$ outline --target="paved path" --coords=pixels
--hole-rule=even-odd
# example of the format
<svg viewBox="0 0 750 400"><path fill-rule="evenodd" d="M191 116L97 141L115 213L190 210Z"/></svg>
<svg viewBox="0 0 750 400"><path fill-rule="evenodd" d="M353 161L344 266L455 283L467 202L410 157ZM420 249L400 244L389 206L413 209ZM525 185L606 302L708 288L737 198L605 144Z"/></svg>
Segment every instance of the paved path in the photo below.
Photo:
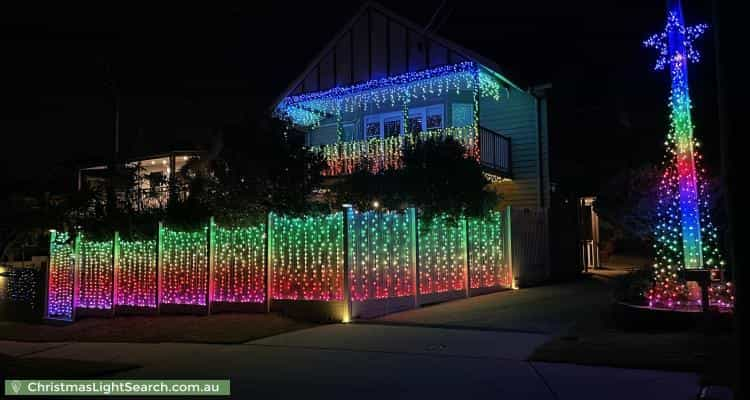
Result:
<svg viewBox="0 0 750 400"><path fill-rule="evenodd" d="M509 331L514 331L557 334L572 326L576 320L599 313L612 302L612 278L625 272L620 271L605 271L576 281L553 285L528 288L520 290L511 290L444 303L389 315L375 320L381 323Z"/></svg>
<svg viewBox="0 0 750 400"><path fill-rule="evenodd" d="M238 345L167 343L36 343L0 342L0 352L23 357L55 358L114 362L141 365L139 369L118 373L118 378L231 378L233 397L251 399L297 398L312 399L478 398L493 399L608 399L694 399L699 391L698 378L695 374L531 362L525 361L535 348L585 315L598 312L609 303L611 288L609 278L604 274L588 279L566 284L498 293L414 310L363 323L329 325L287 333Z"/></svg>
<svg viewBox="0 0 750 400"><path fill-rule="evenodd" d="M52 344L0 342L0 352L28 357L56 358L141 364L140 369L118 373L118 378L231 378L234 398L303 398L307 399L368 398L473 398L477 397L511 399L612 399L657 398L661 400L694 398L699 388L695 374L632 370L527 362L524 358L548 336L539 334L354 324L338 324L298 331L237 345L179 344L82 343Z"/></svg>

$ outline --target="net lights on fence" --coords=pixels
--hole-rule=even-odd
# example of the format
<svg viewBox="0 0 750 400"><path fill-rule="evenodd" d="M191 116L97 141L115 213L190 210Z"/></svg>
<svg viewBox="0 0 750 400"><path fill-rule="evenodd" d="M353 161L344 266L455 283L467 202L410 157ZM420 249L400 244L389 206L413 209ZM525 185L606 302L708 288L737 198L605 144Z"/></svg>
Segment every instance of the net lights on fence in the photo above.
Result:
<svg viewBox="0 0 750 400"><path fill-rule="evenodd" d="M53 233L51 237L47 317L71 320L75 318L76 302L79 309L112 309L112 294L114 290L116 306L151 309L164 305L206 306L211 303L266 303L266 280L270 280L271 300L316 301L345 301L344 282L348 280L348 300L360 302L417 296L416 289L419 282L422 295L464 290L469 275L472 288L507 286L507 267L503 255L504 232L501 213L494 213L483 219L459 219L455 222L445 215L439 215L427 222L416 217L416 210L396 211L373 210L361 213L350 207L339 213L298 217L270 214L267 227L263 224L250 227L220 227L212 224L197 231L185 232L161 226L156 240L122 240L116 233L111 241L87 241L84 234L78 234L73 241L67 233ZM349 273L344 277L345 260Z"/></svg>
<svg viewBox="0 0 750 400"><path fill-rule="evenodd" d="M656 256L654 287L646 294L651 305L671 307L700 303L700 299L690 292L683 273L687 269L709 269L725 267L718 248L718 238L715 226L711 223L708 193L704 169L700 166L702 158L698 150L698 144L694 138L688 80L688 61L697 62L700 56L692 43L706 31L707 25L703 24L690 27L685 26L680 0L671 0L669 4L666 26L663 32L653 35L644 42L645 46L657 49L660 53L654 69L669 69L671 78L671 93L669 101L671 122L665 145L667 149L664 165L665 169L658 186L657 224L654 231ZM718 293L726 291L726 284L721 289L711 290L709 301L716 304Z"/></svg>
<svg viewBox="0 0 750 400"><path fill-rule="evenodd" d="M412 231L412 218L409 212L358 212L352 210L349 217L349 237L348 241L350 262L349 267L351 300L356 301L401 297L414 295L414 284L412 276L414 239Z"/></svg>
<svg viewBox="0 0 750 400"><path fill-rule="evenodd" d="M84 236L81 241L80 249L81 259L80 263L79 294L76 306L80 308L99 309L107 310L112 308L112 298L113 270L112 257L113 241L87 241Z"/></svg>
<svg viewBox="0 0 750 400"><path fill-rule="evenodd" d="M486 218L468 218L468 237L470 260L470 287L474 289L501 286L510 287L512 283L512 278L504 256L503 232L504 226L501 213L492 211Z"/></svg>
<svg viewBox="0 0 750 400"><path fill-rule="evenodd" d="M465 290L466 276L465 278L467 246L465 219L460 217L457 221L450 221L448 216L441 215L433 217L432 221L426 222L420 219L418 223L419 237L420 295L452 291Z"/></svg>
<svg viewBox="0 0 750 400"><path fill-rule="evenodd" d="M120 250L119 268L117 276L117 305L122 306L153 308L157 308L157 273L156 269L157 249L156 240L130 241L123 240L119 242Z"/></svg>
<svg viewBox="0 0 750 400"><path fill-rule="evenodd" d="M162 276L162 304L195 305L206 306L208 287L208 260L207 249L208 243L207 232L208 228L204 227L201 231L189 232L178 231L167 228L162 228L163 251L162 251L163 261L161 265L163 269Z"/></svg>
<svg viewBox="0 0 750 400"><path fill-rule="evenodd" d="M272 292L274 300L310 300L327 301L343 299L343 217L341 212L329 215L302 217L271 216L272 235L269 246L272 275Z"/></svg>
<svg viewBox="0 0 750 400"><path fill-rule="evenodd" d="M412 100L425 100L430 97L443 95L452 92L458 93L462 90L476 90L479 96L492 98L496 100L508 95L508 90L494 74L473 62L464 62L455 64L368 81L363 83L346 87L337 87L324 91L287 97L281 101L276 110L276 114L300 126L316 127L322 119L345 112L366 111L371 107L379 108L386 105L394 106L408 103Z"/></svg>
<svg viewBox="0 0 750 400"><path fill-rule="evenodd" d="M216 253L215 270L213 277L214 286L213 301L235 303L261 303L265 301L265 224L253 227L246 227L232 228L216 227L215 232Z"/></svg>
<svg viewBox="0 0 750 400"><path fill-rule="evenodd" d="M51 239L50 246L50 259L48 276L47 307L46 313L47 317L54 319L65 319L69 320L73 318L75 273L75 248L68 233L51 231L50 234Z"/></svg>

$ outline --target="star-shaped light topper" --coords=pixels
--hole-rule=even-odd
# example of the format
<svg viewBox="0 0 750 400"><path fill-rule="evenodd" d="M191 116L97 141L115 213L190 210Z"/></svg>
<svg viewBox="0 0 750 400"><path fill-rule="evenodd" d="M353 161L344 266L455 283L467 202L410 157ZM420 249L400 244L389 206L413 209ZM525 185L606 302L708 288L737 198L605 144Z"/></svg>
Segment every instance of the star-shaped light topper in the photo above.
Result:
<svg viewBox="0 0 750 400"><path fill-rule="evenodd" d="M667 18L667 22L664 31L651 36L643 42L644 46L648 48L656 48L659 52L659 56L656 61L655 70L663 70L666 65L670 62L681 63L684 58L692 62L696 62L700 61L700 52L693 47L693 42L701 36L708 28L708 24L700 24L688 27L685 26L681 17L681 10L676 11L669 11ZM674 33L676 33L684 48L684 54L681 53L679 49L671 49L675 53L670 55L669 36Z"/></svg>

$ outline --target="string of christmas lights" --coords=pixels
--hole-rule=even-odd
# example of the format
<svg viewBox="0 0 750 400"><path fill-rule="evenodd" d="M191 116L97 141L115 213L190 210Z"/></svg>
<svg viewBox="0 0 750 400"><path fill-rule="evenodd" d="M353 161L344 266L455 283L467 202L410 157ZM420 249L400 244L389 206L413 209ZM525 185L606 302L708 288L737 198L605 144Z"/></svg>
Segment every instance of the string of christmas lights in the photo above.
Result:
<svg viewBox="0 0 750 400"><path fill-rule="evenodd" d="M132 241L120 240L120 249L119 268L117 276L117 306L123 306L153 308L157 308L157 244L155 240Z"/></svg>
<svg viewBox="0 0 750 400"><path fill-rule="evenodd" d="M281 101L274 113L279 116L301 126L316 127L322 119L342 112L367 111L369 107L379 108L385 105L392 107L407 103L414 99L424 100L428 98L454 92L458 93L462 90L476 90L479 96L492 98L496 100L508 95L508 91L496 77L482 67L472 62L464 62L375 80L346 87L337 87L324 91L287 97Z"/></svg>
<svg viewBox="0 0 750 400"><path fill-rule="evenodd" d="M503 214L492 210L487 217L481 218L468 218L468 232L470 287L474 289L501 286L510 288L512 281L509 267L505 261L504 250L504 233Z"/></svg>
<svg viewBox="0 0 750 400"><path fill-rule="evenodd" d="M27 268L12 268L8 277L7 296L7 300L13 303L18 303L26 305L35 310L38 306L37 300L38 290L38 286L40 282L40 274L38 270ZM0 300L2 300L2 294L0 294Z"/></svg>
<svg viewBox="0 0 750 400"><path fill-rule="evenodd" d="M213 274L213 281L214 289L212 301L238 303L261 303L265 301L265 224L253 227L233 228L216 227L214 244L216 248L215 270Z"/></svg>
<svg viewBox="0 0 750 400"><path fill-rule="evenodd" d="M72 319L73 315L73 300L74 288L75 260L74 258L75 250L69 234L65 232L53 232L51 233L50 254L50 260L48 274L47 307L46 313L49 318Z"/></svg>
<svg viewBox="0 0 750 400"><path fill-rule="evenodd" d="M700 55L693 45L693 41L701 36L708 27L704 24L689 27L685 26L680 2L676 0L670 2L665 30L648 38L643 45L659 50L659 55L655 67L658 71L669 67L671 79L671 93L669 101L671 122L665 145L667 150L663 165L664 171L658 187L657 221L654 232L654 246L656 255L654 285L646 295L651 306L671 308L700 305L700 291L697 285L688 285L685 279L685 269L721 269L725 268L719 249L717 229L710 220L709 195L706 186L705 170L701 165L702 158L698 150L699 144L693 137L693 124L691 118L691 103L689 92L687 63L699 61ZM709 303L725 307L733 301L732 284L713 283L709 294Z"/></svg>
<svg viewBox="0 0 750 400"><path fill-rule="evenodd" d="M77 307L93 309L112 309L113 270L113 241L87 241L84 236L81 241L80 251L79 288Z"/></svg>
<svg viewBox="0 0 750 400"><path fill-rule="evenodd" d="M351 300L356 301L391 298L414 295L414 283L411 275L414 243L412 236L412 218L408 212L361 212L349 209L348 243L350 260L349 265Z"/></svg>
<svg viewBox="0 0 750 400"><path fill-rule="evenodd" d="M465 290L466 254L470 252L469 274L472 288L509 286L508 270L504 263L502 213L492 213L486 218L452 221L445 215L434 217L429 223L415 218L413 211L361 212L349 208L347 220L350 289L352 301L394 298L414 295L415 283L412 274L415 268L417 234L419 238L419 251L421 294ZM215 227L211 241L215 251L213 278L213 296L209 301L233 303L261 303L265 301L265 252L268 247L273 298L280 300L307 300L330 301L343 299L344 227L343 213L303 217L270 216L268 242L264 225L237 228ZM132 241L120 240L116 288L118 306L154 308L161 304L205 305L208 290L209 246L208 227L194 232L178 231L163 227L160 236L162 243L162 296L157 299L157 240ZM79 240L80 261L77 306L83 308L112 309L113 241L86 241L81 234ZM48 315L53 318L72 318L76 248L65 233L52 235L48 299Z"/></svg>
<svg viewBox="0 0 750 400"><path fill-rule="evenodd" d="M474 126L466 126L462 127L449 127L425 131L412 135L396 136L384 138L372 138L368 140L343 142L317 146L312 146L309 150L322 154L327 166L322 173L325 176L333 176L349 174L359 170L366 169L373 173L377 173L383 170L400 169L403 165L403 151L405 146L414 144L416 140L443 139L450 137L454 139L465 147L467 152L467 157L479 160L479 148L477 132Z"/></svg>
<svg viewBox="0 0 750 400"><path fill-rule="evenodd" d="M208 248L207 227L195 232L187 232L177 231L164 227L162 231L162 291L161 304L195 305L205 306L208 288Z"/></svg>
<svg viewBox="0 0 750 400"><path fill-rule="evenodd" d="M313 300L326 301L343 300L343 216L341 212L323 216L289 217L272 214L270 228L270 265L272 269L272 287L273 299L284 300Z"/></svg>
<svg viewBox="0 0 750 400"><path fill-rule="evenodd" d="M435 216L430 222L425 222L420 217L418 221L419 249L419 265L420 295L452 291L465 290L466 250L467 243L466 236L465 218L460 218L457 223L451 223L446 215Z"/></svg>

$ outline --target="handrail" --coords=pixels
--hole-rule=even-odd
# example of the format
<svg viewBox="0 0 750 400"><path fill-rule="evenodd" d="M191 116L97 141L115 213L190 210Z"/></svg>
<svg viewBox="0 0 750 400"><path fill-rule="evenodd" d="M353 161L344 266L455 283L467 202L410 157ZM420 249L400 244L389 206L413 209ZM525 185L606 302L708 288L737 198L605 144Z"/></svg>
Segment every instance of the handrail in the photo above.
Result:
<svg viewBox="0 0 750 400"><path fill-rule="evenodd" d="M479 131L480 162L485 167L504 176L510 176L512 170L511 145L511 138L480 125Z"/></svg>

